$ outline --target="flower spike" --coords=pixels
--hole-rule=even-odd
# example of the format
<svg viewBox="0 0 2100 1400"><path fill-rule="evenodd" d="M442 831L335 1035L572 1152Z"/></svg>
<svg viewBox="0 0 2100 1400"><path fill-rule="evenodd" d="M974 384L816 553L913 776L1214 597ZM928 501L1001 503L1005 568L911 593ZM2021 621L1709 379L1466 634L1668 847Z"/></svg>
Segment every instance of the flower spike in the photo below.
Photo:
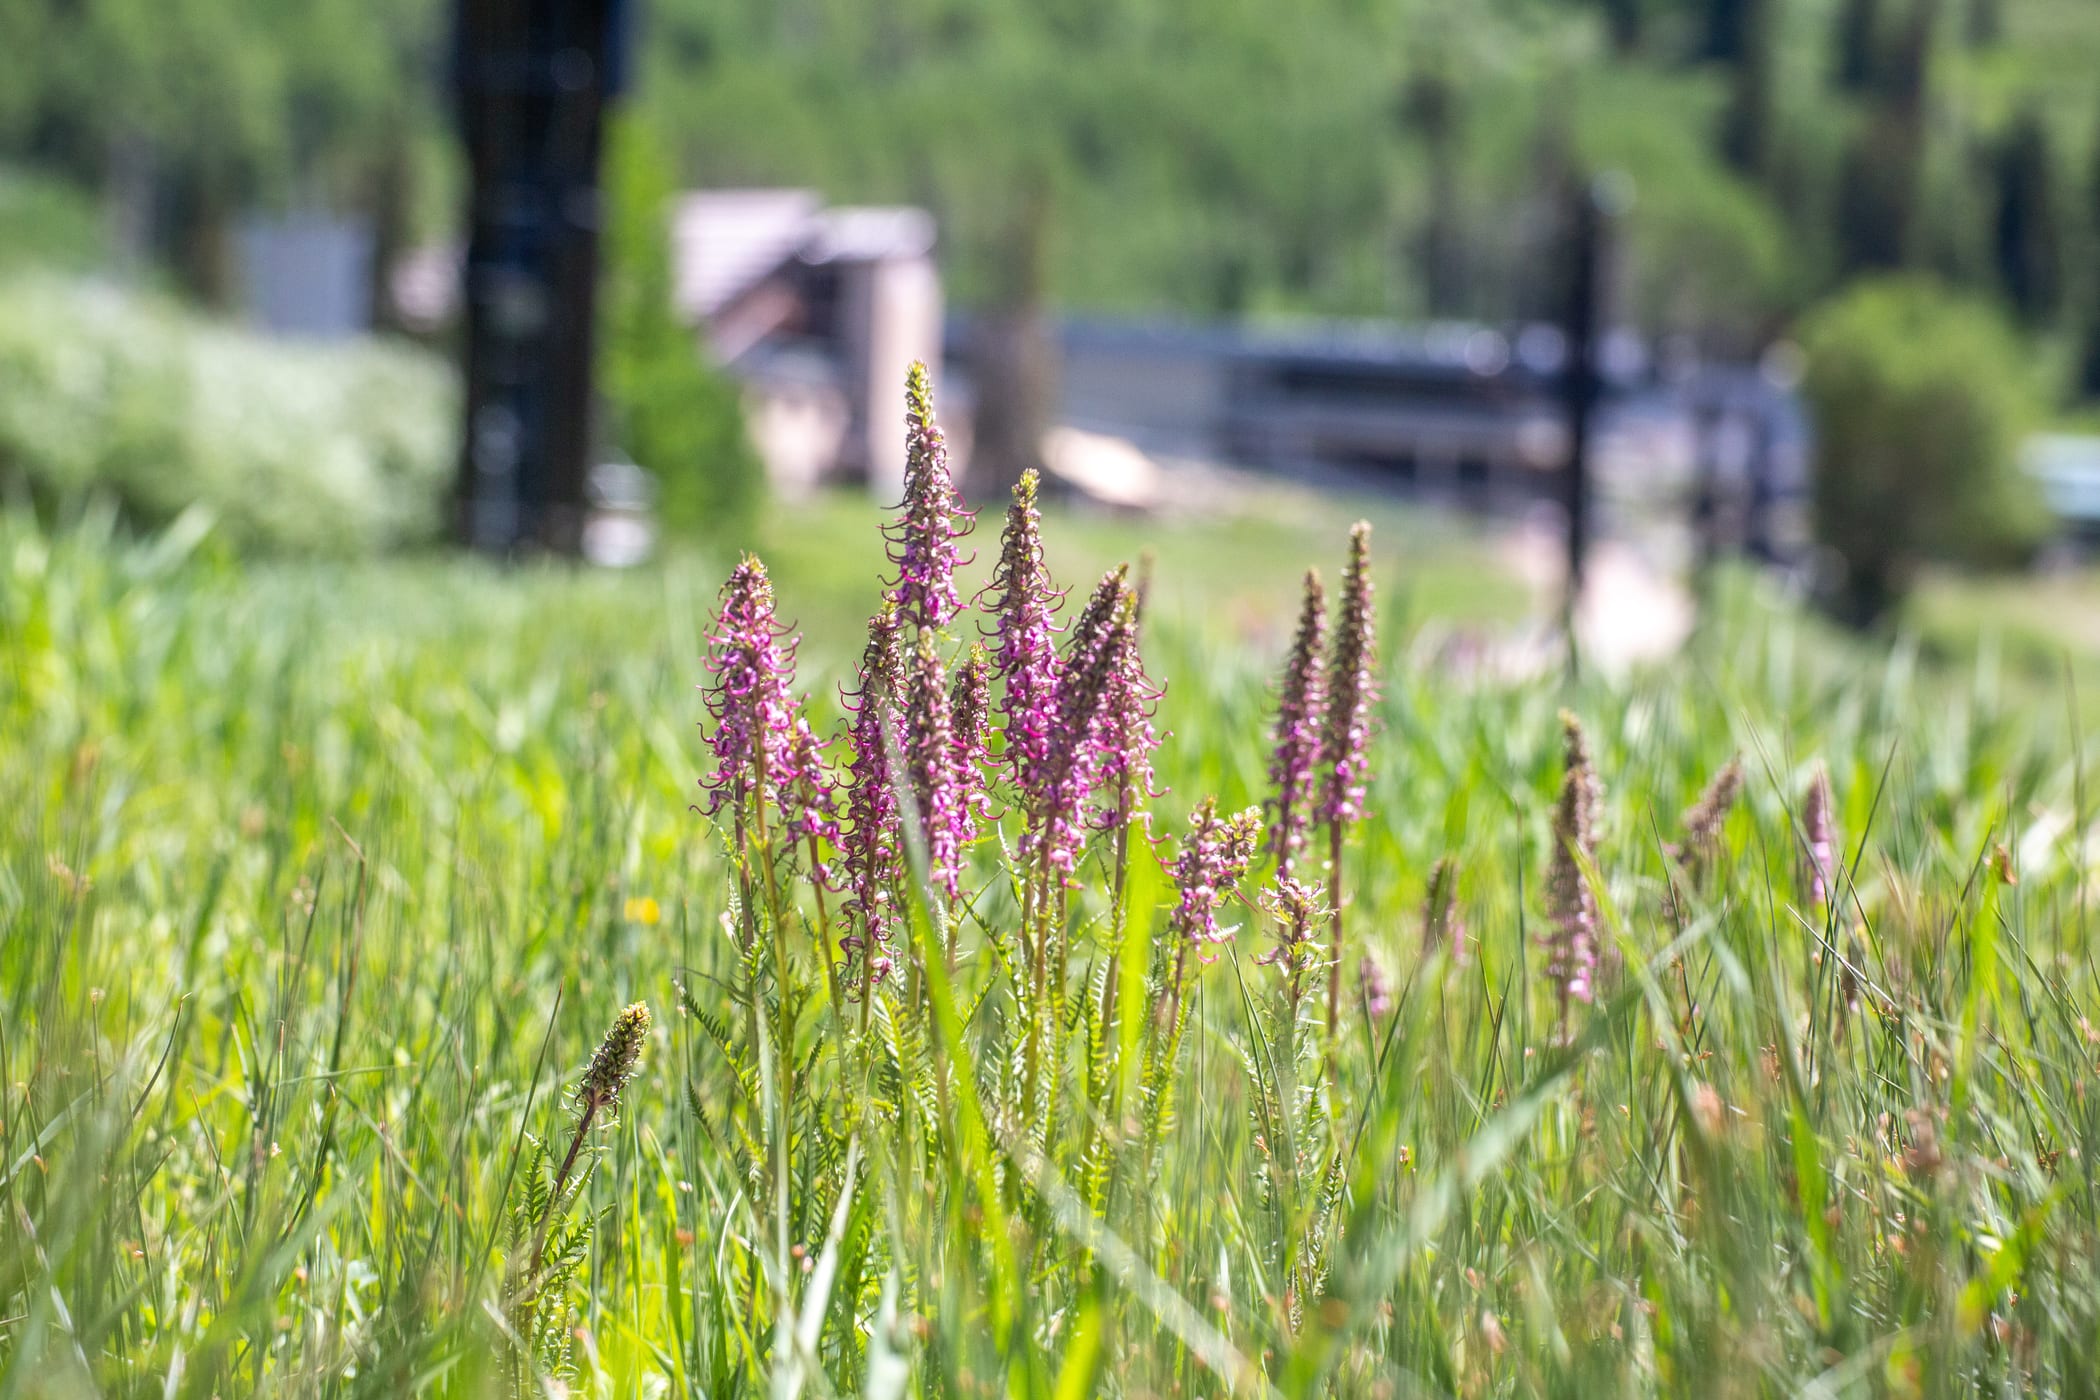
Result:
<svg viewBox="0 0 2100 1400"><path fill-rule="evenodd" d="M1268 774L1271 785L1269 844L1276 858L1279 880L1288 877L1313 821L1318 767L1327 701L1324 654L1326 618L1324 589L1317 569L1306 572L1300 616L1280 689L1273 747Z"/></svg>
<svg viewBox="0 0 2100 1400"><path fill-rule="evenodd" d="M1191 817L1190 827L1172 871L1181 901L1170 916L1170 930L1179 941L1208 946L1229 940L1230 930L1220 931L1216 918L1218 909L1235 889L1257 849L1261 827L1259 810L1252 807L1228 818L1219 816L1215 797L1206 797Z"/></svg>
<svg viewBox="0 0 2100 1400"><path fill-rule="evenodd" d="M956 542L969 533L975 516L963 508L954 488L944 437L935 420L930 379L923 362L913 362L907 374L907 455L904 494L898 519L885 528L890 561L898 571L891 592L904 619L922 629L940 629L961 610L953 575L958 564Z"/></svg>
<svg viewBox="0 0 2100 1400"><path fill-rule="evenodd" d="M992 579L978 601L995 619L990 634L993 668L1002 685L1000 720L1005 759L1016 787L1026 794L1040 791L1055 731L1059 663L1055 648L1055 617L1064 596L1054 588L1044 559L1037 499L1039 477L1029 469L1015 486L1002 539L1002 554Z"/></svg>
<svg viewBox="0 0 2100 1400"><path fill-rule="evenodd" d="M899 799L899 767L904 750L899 705L905 686L899 614L895 602L885 602L870 623L857 686L846 702L852 711L850 781L848 799L849 823L842 842L850 890L848 912L859 928L840 940L845 952L861 956L869 980L880 980L892 966L890 947L896 919L894 891L902 870L902 820Z"/></svg>
<svg viewBox="0 0 2100 1400"><path fill-rule="evenodd" d="M1125 791L1133 798L1153 795L1151 757L1160 740L1151 720L1163 690L1146 675L1139 646L1139 604L1135 593L1126 588L1106 659L1107 685L1094 739L1094 783L1111 794L1097 815L1100 825L1112 826L1121 810Z"/></svg>
<svg viewBox="0 0 2100 1400"><path fill-rule="evenodd" d="M954 676L949 702L954 738L954 765L963 806L970 825L965 841L976 838L976 823L990 815L992 804L986 785L986 766L989 759L990 662L983 646L974 643Z"/></svg>
<svg viewBox="0 0 2100 1400"><path fill-rule="evenodd" d="M701 782L709 797L705 809L711 815L727 804L742 818L760 819L763 804L780 806L784 820L792 820L785 795L799 782L801 758L793 741L799 721L792 693L796 641L776 619L773 590L762 561L747 554L726 580L714 629L708 636L706 706L716 725L708 742L718 766Z"/></svg>
<svg viewBox="0 0 2100 1400"><path fill-rule="evenodd" d="M1598 911L1595 896L1581 868L1583 860L1594 860L1597 848L1597 821L1602 797L1581 723L1571 712L1561 712L1565 761L1563 779L1553 825L1553 846L1545 895L1551 926L1545 936L1548 978L1557 990L1564 1030L1569 1003L1593 1001L1598 963Z"/></svg>
<svg viewBox="0 0 2100 1400"><path fill-rule="evenodd" d="M1024 794L1031 805L1031 824L1022 844L1025 852L1040 849L1049 868L1067 875L1074 868L1083 839L1086 803L1099 775L1104 707L1111 691L1124 631L1134 628L1126 565L1106 573L1074 626L1061 667L1052 744L1048 751L1037 790Z"/></svg>
<svg viewBox="0 0 2100 1400"><path fill-rule="evenodd" d="M1813 771L1803 809L1803 820L1808 850L1807 884L1811 904L1819 908L1828 907L1833 887L1836 843L1833 816L1833 797L1827 768L1819 762Z"/></svg>
<svg viewBox="0 0 2100 1400"><path fill-rule="evenodd" d="M959 897L963 845L968 843L970 818L956 771L956 742L946 681L932 632L921 630L913 660L906 713L905 758L932 883L951 901Z"/></svg>
<svg viewBox="0 0 2100 1400"><path fill-rule="evenodd" d="M1320 817L1326 822L1343 823L1359 819L1364 813L1372 705L1376 702L1374 588L1370 573L1368 549L1371 526L1361 520L1351 529L1349 551L1342 582L1340 609L1327 676L1328 692L1321 752L1325 781Z"/></svg>

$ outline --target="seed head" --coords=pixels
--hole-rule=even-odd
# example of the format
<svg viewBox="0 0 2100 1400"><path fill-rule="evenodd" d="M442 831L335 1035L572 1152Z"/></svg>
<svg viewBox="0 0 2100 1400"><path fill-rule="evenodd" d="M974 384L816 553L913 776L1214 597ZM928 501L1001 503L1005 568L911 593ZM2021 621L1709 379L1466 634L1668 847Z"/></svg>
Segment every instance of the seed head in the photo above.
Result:
<svg viewBox="0 0 2100 1400"><path fill-rule="evenodd" d="M1811 903L1820 908L1828 905L1833 882L1836 840L1834 830L1833 799L1827 769L1819 762L1812 773L1803 808L1803 823L1808 851L1808 884Z"/></svg>
<svg viewBox="0 0 2100 1400"><path fill-rule="evenodd" d="M960 602L954 582L957 559L956 541L969 533L975 516L962 508L954 488L943 435L935 420L930 380L924 363L914 361L907 374L907 454L904 497L897 519L885 529L890 561L899 572L890 592L905 619L923 629L939 629L958 613Z"/></svg>
<svg viewBox="0 0 2100 1400"><path fill-rule="evenodd" d="M636 1071L651 1023L651 1015L645 1003L635 1002L619 1013L592 1058L580 1082L577 1095L580 1108L589 1113L617 1112L621 1093Z"/></svg>
<svg viewBox="0 0 2100 1400"><path fill-rule="evenodd" d="M1375 1020L1387 1015L1394 1009L1389 977L1381 961L1374 955L1368 952L1362 956L1359 969L1360 988L1368 1015Z"/></svg>
<svg viewBox="0 0 2100 1400"><path fill-rule="evenodd" d="M1682 817L1683 839L1679 849L1680 855L1690 863L1703 864L1717 852L1727 818L1739 796L1743 774L1740 756L1733 756L1716 772L1698 798Z"/></svg>
<svg viewBox="0 0 2100 1400"><path fill-rule="evenodd" d="M1546 933L1547 975L1557 990L1564 1021L1570 1001L1589 1002L1593 999L1598 960L1597 936L1598 914L1594 893L1582 872L1581 860L1595 860L1596 826L1601 793L1580 721L1571 713L1563 710L1564 773L1553 825L1553 847L1545 894L1550 925Z"/></svg>
<svg viewBox="0 0 2100 1400"><path fill-rule="evenodd" d="M1368 755L1371 709L1376 700L1374 588L1370 573L1368 549L1371 526L1361 520L1351 529L1349 554L1342 581L1340 609L1327 676L1328 692L1320 759L1325 772L1320 819L1344 824L1362 817L1369 774Z"/></svg>
<svg viewBox="0 0 2100 1400"><path fill-rule="evenodd" d="M1441 948L1448 948L1453 963L1463 962L1465 951L1465 927L1457 901L1459 864L1455 856L1445 855L1438 860L1432 871L1425 900L1423 919L1423 956L1428 956Z"/></svg>
<svg viewBox="0 0 2100 1400"><path fill-rule="evenodd" d="M1327 698L1324 651L1326 623L1324 588L1317 570L1306 572L1301 612L1281 683L1268 778L1271 782L1269 844L1276 857L1279 878L1288 876L1313 820Z"/></svg>

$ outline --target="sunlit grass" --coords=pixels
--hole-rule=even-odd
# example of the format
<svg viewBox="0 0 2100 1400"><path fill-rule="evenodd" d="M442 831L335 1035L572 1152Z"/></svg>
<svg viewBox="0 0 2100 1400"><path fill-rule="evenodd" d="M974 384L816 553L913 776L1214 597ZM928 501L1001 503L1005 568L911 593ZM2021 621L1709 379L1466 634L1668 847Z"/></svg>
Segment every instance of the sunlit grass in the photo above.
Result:
<svg viewBox="0 0 2100 1400"><path fill-rule="evenodd" d="M453 562L238 566L177 536L128 546L95 530L0 529L0 1179L0 1395L495 1392L512 1384L503 1302L534 1139L565 1148L577 1078L619 1008L644 999L659 1023L574 1214L596 1226L575 1274L568 1383L596 1393L937 1395L2083 1393L2100 1336L2091 940L2092 801L2063 705L1838 643L1740 588L1685 659L1627 682L1481 682L1416 655L1407 622L1468 563L1396 521L1380 522L1388 664L1369 820L1346 849L1352 931L1391 968L1397 1012L1320 1047L1329 1068L1292 1088L1276 1072L1278 971L1254 963L1272 935L1249 913L1232 954L1201 970L1158 1169L1116 1178L1097 1210L1079 1149L1094 1109L1085 1017L1114 950L1149 953L1164 924L1171 837L1205 795L1231 810L1262 797L1269 687L1304 564L1339 561L1340 519L1163 534L1147 660L1165 682L1157 855L1138 842L1122 943L1077 900L1063 1118L1044 1142L1009 1138L997 1117L1006 1034L999 962L973 934L955 975L885 1002L865 1050L798 946L803 1099L781 1116L782 1067L745 1038L737 988L760 985L733 944L721 836L696 814L702 646L719 564L687 559L626 578ZM1586 722L1605 791L1595 876L1616 967L1561 1045L1537 945L1564 705ZM868 515L833 502L770 531L776 585L833 680L872 601ZM1691 885L1663 851L1704 781L1738 752L1748 778L1706 879ZM1830 911L1806 894L1797 804L1815 762L1833 775L1841 867ZM1424 957L1420 916L1431 865L1456 857L1466 958ZM1147 533L1053 518L1054 564L1073 583ZM1337 1162L1330 1184L1287 1186L1285 1141ZM1320 1296L1290 1297L1278 1261L1316 1255Z"/></svg>

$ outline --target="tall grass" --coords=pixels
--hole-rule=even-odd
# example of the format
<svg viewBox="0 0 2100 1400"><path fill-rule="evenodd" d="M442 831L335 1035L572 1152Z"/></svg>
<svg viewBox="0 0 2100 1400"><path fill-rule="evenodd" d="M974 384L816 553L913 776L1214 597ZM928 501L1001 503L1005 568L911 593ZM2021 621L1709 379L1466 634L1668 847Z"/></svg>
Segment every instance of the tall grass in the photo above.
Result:
<svg viewBox="0 0 2100 1400"><path fill-rule="evenodd" d="M807 881L770 893L726 816L699 817L705 643L715 581L673 572L625 580L420 563L243 572L176 533L140 543L0 523L0 1378L0 1396L471 1393L559 1387L622 1395L1826 1394L2093 1393L2097 1316L2091 814L2076 729L1896 655L1861 655L1742 595L1681 662L1628 682L1499 681L1454 673L1388 613L1366 811L1342 845L1348 955L1370 954L1391 985L1380 1015L1351 975L1328 1023L1321 908L1293 913L1262 855L1219 917L1237 936L1189 964L1181 1015L1158 1011L1191 812L1234 812L1265 798L1276 658L1228 648L1200 614L1148 613L1143 656L1164 687L1150 828L1089 836L1035 984L1019 920L1020 811L970 849L959 902L907 879L890 978L833 996ZM658 1022L613 1116L588 1122L573 1188L553 1181L601 1034L635 1000ZM1547 976L1548 881L1558 853L1594 899L1600 958L1593 1001L1563 1003ZM1589 843L1555 843L1565 708L1580 719L1601 792ZM1830 868L1820 901L1802 803L1821 764L1832 786ZM1681 816L1738 754L1742 793L1703 839ZM520 1269L563 1332L542 1348L517 1329ZM831 730L843 676L804 669L815 729ZM539 1231L580 1244L566 1273L519 1263ZM1408 562L1375 566L1390 598Z"/></svg>

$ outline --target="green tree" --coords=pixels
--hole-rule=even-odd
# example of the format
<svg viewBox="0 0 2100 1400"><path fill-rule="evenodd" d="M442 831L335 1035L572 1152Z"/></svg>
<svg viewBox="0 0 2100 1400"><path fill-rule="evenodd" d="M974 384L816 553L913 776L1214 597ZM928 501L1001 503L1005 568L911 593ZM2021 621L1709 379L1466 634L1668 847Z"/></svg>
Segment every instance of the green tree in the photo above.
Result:
<svg viewBox="0 0 2100 1400"><path fill-rule="evenodd" d="M1730 95L1721 126L1721 150L1727 163L1745 176L1760 177L1767 173L1772 163L1777 104L1779 17L1776 0L1739 0L1740 39L1731 81Z"/></svg>
<svg viewBox="0 0 2100 1400"><path fill-rule="evenodd" d="M306 0L283 6L264 0L16 0L0 9L0 144L52 170L155 206L161 252L193 292L220 303L233 293L230 228L242 209L291 198L399 217L388 205L409 155L431 151L445 136L434 89L446 9L440 0ZM388 223L381 241L399 247L398 227ZM127 190L121 172L141 177Z"/></svg>
<svg viewBox="0 0 2100 1400"><path fill-rule="evenodd" d="M668 527L727 541L745 540L764 499L764 470L747 438L736 384L708 362L696 332L680 323L674 305L669 223L675 184L671 168L651 127L637 116L623 112L610 123L605 177L609 212L602 284L600 370L613 437L637 464L653 473L659 484L660 516Z"/></svg>
<svg viewBox="0 0 2100 1400"><path fill-rule="evenodd" d="M2018 447L2037 406L2024 345L1989 304L1958 296L1930 279L1908 276L1864 281L1811 318L1803 336L1809 362L1804 386L1816 431L1815 510L1817 536L1841 561L1831 599L1839 616L1858 625L1873 621L1900 599L1921 563L1936 559L1986 566L2011 564L2027 557L2049 526L2036 489L2017 466Z"/></svg>
<svg viewBox="0 0 2100 1400"><path fill-rule="evenodd" d="M1453 78L1443 45L1431 46L1401 93L1399 114L1404 130L1418 137L1424 149L1429 189L1416 255L1425 308L1432 316L1448 316L1463 313L1464 243L1458 167L1465 119L1464 98Z"/></svg>
<svg viewBox="0 0 2100 1400"><path fill-rule="evenodd" d="M2023 111L1996 151L1997 196L1994 231L1996 256L2005 291L2019 317L2031 326L2053 319L2061 300L2064 232L2056 187L2056 167L2047 128L2036 111Z"/></svg>
<svg viewBox="0 0 2100 1400"><path fill-rule="evenodd" d="M1880 38L1880 0L1841 0L1833 43L1835 51L1834 80L1840 91L1850 93L1868 91L1876 80Z"/></svg>

